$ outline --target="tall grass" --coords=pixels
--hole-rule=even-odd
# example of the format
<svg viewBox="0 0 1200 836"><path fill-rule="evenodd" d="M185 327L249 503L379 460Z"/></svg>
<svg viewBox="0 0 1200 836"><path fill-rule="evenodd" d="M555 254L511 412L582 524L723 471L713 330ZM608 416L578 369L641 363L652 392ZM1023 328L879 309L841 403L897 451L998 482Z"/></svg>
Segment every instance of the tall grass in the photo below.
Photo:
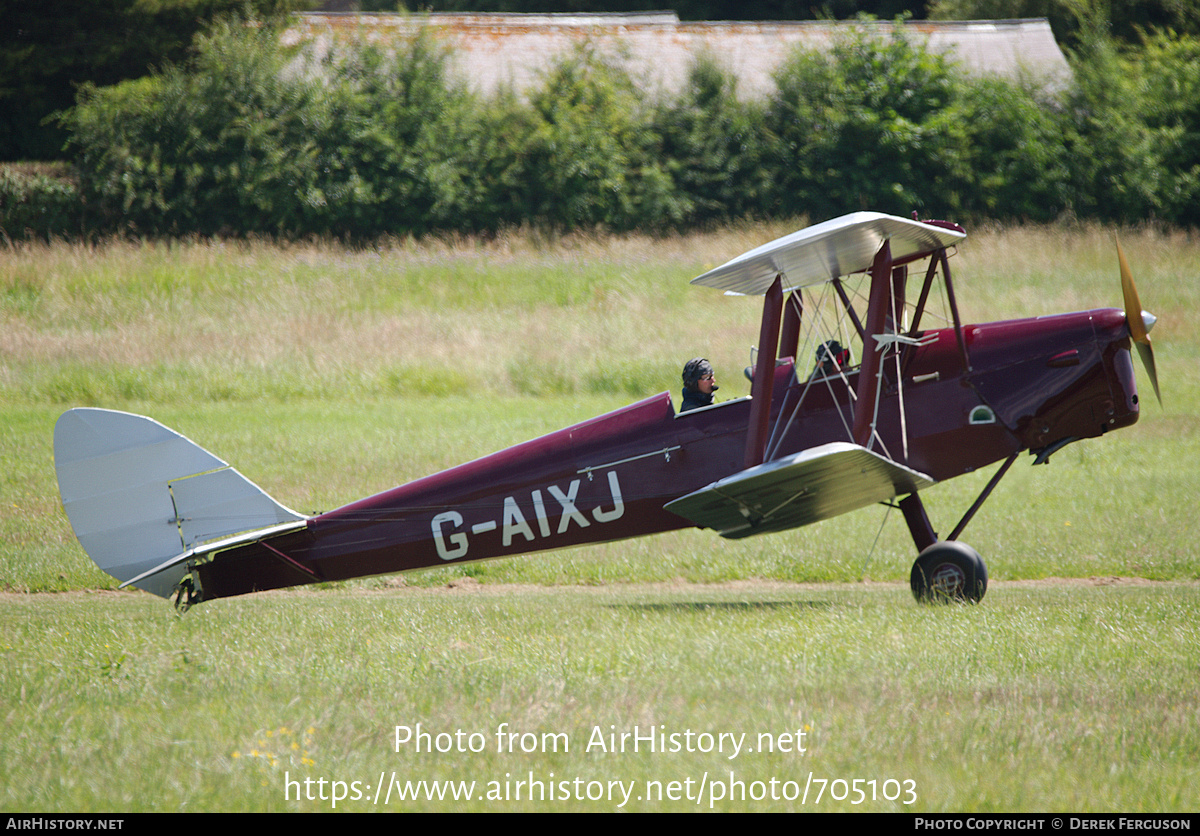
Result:
<svg viewBox="0 0 1200 836"><path fill-rule="evenodd" d="M543 247L527 238L413 246L399 242L389 249L354 251L335 246L201 243L17 248L4 253L4 310L7 326L0 345L9 357L1 397L65 403L108 398L154 400L225 400L252 397L260 383L264 397L327 396L334 394L441 394L470 391L551 393L594 392L648 393L673 383L681 333L694 354L709 350L711 329L734 328L745 336L754 331L753 317L737 313L719 297L688 292L685 281L739 245L717 249L705 235L669 239L630 238L608 243L580 236ZM154 376L166 389L145 388L135 373L112 370L159 369ZM678 328L659 328L660 317L678 311ZM738 368L747 355L744 338L737 354Z"/></svg>
<svg viewBox="0 0 1200 836"><path fill-rule="evenodd" d="M714 355L732 387L756 337L758 309L753 300L731 299L687 287L687 279L766 239L801 225L800 221L665 238L572 236L553 242L514 233L496 240L464 239L352 251L335 245L207 242L23 246L0 252L4 365L0 398L15 402L95 403L104 400L199 401L367 394L531 393L647 393L673 387L680 356ZM965 317L980 320L1119 304L1112 230L1031 227L973 234L954 261ZM1196 239L1183 233L1141 229L1128 232L1125 243L1146 299L1161 317L1155 337L1173 344L1166 361L1192 349L1185 312L1196 309Z"/></svg>

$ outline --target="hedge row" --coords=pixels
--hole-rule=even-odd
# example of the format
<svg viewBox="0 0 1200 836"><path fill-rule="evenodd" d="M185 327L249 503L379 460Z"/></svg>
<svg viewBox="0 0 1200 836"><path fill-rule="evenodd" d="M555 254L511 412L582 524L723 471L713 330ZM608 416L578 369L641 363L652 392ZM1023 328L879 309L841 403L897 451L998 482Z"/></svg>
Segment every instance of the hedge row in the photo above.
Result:
<svg viewBox="0 0 1200 836"><path fill-rule="evenodd" d="M651 101L617 64L586 45L561 62L530 92L481 98L450 76L447 57L430 37L418 36L396 51L363 43L322 58L304 48L285 48L272 27L229 22L198 40L192 61L133 82L81 91L79 105L63 119L69 129L78 187L48 178L0 178L0 225L9 237L94 234L335 236L352 240L444 230L484 232L518 224L553 228L670 229L756 216L805 215L817 219L862 209L928 216L1048 221L1064 214L1127 222L1152 218L1190 226L1200 220L1200 64L1196 40L1164 35L1149 39L1135 58L1121 55L1101 36L1075 58L1073 87L1051 95L1032 86L967 76L953 64L910 41L851 34L826 53L799 52L777 73L775 94L760 103L740 99L733 79L712 60L697 60L685 89L677 97Z"/></svg>

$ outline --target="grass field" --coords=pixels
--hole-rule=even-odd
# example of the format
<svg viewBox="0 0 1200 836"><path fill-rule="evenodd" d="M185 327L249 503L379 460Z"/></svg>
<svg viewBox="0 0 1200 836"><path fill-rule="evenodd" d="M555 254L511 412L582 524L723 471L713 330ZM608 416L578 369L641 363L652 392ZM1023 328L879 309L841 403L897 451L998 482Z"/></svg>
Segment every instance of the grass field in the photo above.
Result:
<svg viewBox="0 0 1200 836"><path fill-rule="evenodd" d="M1198 695L1200 441L1197 437L1200 240L1151 228L1119 231L1146 306L1160 317L1154 336L1165 406L1144 398L1142 420L1134 428L1059 452L1044 469L1019 462L963 536L987 559L994 586L980 607L918 608L905 588L913 547L898 514L869 510L786 534L728 543L698 530L573 551L204 604L180 619L161 598L122 592L80 550L58 503L51 448L54 420L68 407L93 404L151 415L228 460L285 504L305 512L321 511L676 386L681 362L702 353L717 364L724 396L745 394L740 371L757 336L758 303L687 286L688 278L797 225L779 223L669 239L511 236L495 241L406 242L359 252L321 244L212 243L64 245L0 251L0 636L0 685L7 729L0 741L0 808L8 811L307 810L346 809L605 810L762 809L955 811L1196 811L1200 746L1194 721ZM953 261L965 319L987 320L1121 304L1111 229L1083 228L976 229ZM752 747L755 751L602 752L590 739L635 728ZM934 525L948 530L988 479L981 472L928 492ZM477 781L472 800L398 801L397 780ZM444 744L457 730L468 751L395 751L395 728L420 725ZM500 723L529 745L537 751L497 751ZM517 781L533 777L547 800L513 800ZM374 804L382 777L393 798Z"/></svg>
<svg viewBox="0 0 1200 836"><path fill-rule="evenodd" d="M571 810L1194 811L1200 737L1195 721L1196 646L1199 591L1193 583L997 585L982 607L919 608L895 585L800 585L761 582L717 587L671 584L582 588L466 584L447 590L333 591L272 594L197 608L182 619L146 595L102 593L4 597L3 691L11 695L0 761L5 810L332 810L384 810ZM374 795L382 782L475 781L472 801ZM611 733L665 733L667 747L607 750ZM540 780L543 794L517 799L517 781ZM831 783L799 803L810 774Z"/></svg>

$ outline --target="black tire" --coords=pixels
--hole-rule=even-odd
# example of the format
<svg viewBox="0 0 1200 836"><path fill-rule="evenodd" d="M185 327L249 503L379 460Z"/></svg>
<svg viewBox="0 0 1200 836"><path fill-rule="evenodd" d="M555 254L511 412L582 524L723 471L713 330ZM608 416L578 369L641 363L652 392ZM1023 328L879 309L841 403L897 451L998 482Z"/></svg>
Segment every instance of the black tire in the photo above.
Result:
<svg viewBox="0 0 1200 836"><path fill-rule="evenodd" d="M913 565L910 581L913 594L919 603L980 602L986 593L988 579L986 566L978 553L972 547L957 541L941 541L930 546L920 553Z"/></svg>

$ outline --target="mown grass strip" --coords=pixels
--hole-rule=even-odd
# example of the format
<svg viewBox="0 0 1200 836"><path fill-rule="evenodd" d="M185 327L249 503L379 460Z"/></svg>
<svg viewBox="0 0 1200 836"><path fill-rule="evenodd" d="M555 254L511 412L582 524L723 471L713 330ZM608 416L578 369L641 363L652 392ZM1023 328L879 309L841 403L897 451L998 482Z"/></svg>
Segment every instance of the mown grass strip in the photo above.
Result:
<svg viewBox="0 0 1200 836"><path fill-rule="evenodd" d="M356 799L344 795L337 810L385 809L369 800L381 773L405 781L476 781L474 800L391 800L392 810L615 810L621 797L513 797L517 780L621 783L636 788L624 810L1191 811L1196 774L1195 677L1179 650L1197 644L1199 591L1194 583L1104 584L998 584L985 606L915 607L903 585L612 585L597 589L469 586L437 590L292 592L216 602L179 618L160 602L137 594L0 596L8 732L0 743L0 803L5 809L47 811L332 810L332 780L373 787ZM875 781L875 801L847 796L846 785L828 786L822 803L786 798L811 772L818 778ZM883 782L912 782L915 799L883 800ZM655 782L679 784L677 799L659 799L649 790ZM731 780L745 782L747 798L712 795ZM313 781L302 800L285 782ZM417 752L417 724L429 739Z"/></svg>

